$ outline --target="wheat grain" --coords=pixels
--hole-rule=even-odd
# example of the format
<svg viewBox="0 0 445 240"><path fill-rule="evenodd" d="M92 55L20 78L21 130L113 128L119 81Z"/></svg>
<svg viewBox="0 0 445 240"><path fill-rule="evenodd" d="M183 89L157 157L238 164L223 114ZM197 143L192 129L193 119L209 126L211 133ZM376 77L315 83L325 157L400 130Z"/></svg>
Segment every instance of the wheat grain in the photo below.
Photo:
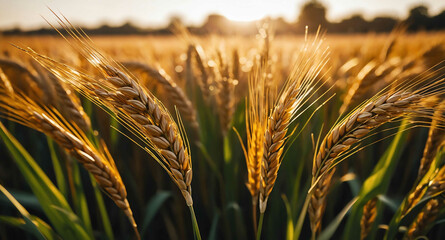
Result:
<svg viewBox="0 0 445 240"><path fill-rule="evenodd" d="M43 82L40 78L31 72L28 68L21 64L12 60L6 59L0 59L0 67L5 75L11 80L11 83L14 88L19 89L23 92L28 96L35 100L43 100L45 104L51 104L52 98L52 93L48 85Z"/></svg>
<svg viewBox="0 0 445 240"><path fill-rule="evenodd" d="M259 200L260 212L264 213L267 205L267 201L275 183L278 171L281 164L283 149L287 136L290 124L301 114L300 110L305 102L311 95L314 90L318 90L319 84L323 85L320 80L319 73L326 63L327 59L327 52L321 48L322 40L315 38L314 42L310 45L305 45L294 67L294 71L285 83L272 109L268 118L265 136L263 157L261 167L260 195Z"/></svg>
<svg viewBox="0 0 445 240"><path fill-rule="evenodd" d="M70 32L76 36L75 43L78 44L77 49L80 52L86 57L88 61L102 73L105 79L93 78L77 70L60 63L49 58L38 54L30 49L24 50L50 71L97 104L104 105L116 114L120 122L136 135L143 143L147 145L144 149L153 156L156 161L165 169L180 190L188 206L193 206L193 201L191 195L191 185L192 175L191 160L187 143L183 139L182 133L184 129L179 129L177 125L161 102L152 95L149 91L145 89L135 80L131 78L125 73L112 65L113 63L109 61L104 57L87 42L75 33ZM66 31L70 31L67 26L65 26ZM152 151L156 152L156 156Z"/></svg>
<svg viewBox="0 0 445 240"><path fill-rule="evenodd" d="M368 235L376 218L377 214L377 203L378 199L377 198L373 198L366 203L363 208L363 212L362 217L360 222L361 230L361 240L364 240Z"/></svg>
<svg viewBox="0 0 445 240"><path fill-rule="evenodd" d="M199 125L196 118L196 112L191 102L185 94L184 92L171 78L163 69L158 69L158 70L140 62L131 62L122 62L123 66L132 71L141 71L146 73L153 78L157 82L162 85L167 94L166 100L171 102L175 106L177 107L182 116L188 123L192 127L196 134L194 135L199 136Z"/></svg>
<svg viewBox="0 0 445 240"><path fill-rule="evenodd" d="M417 182L419 182L429 169L432 163L440 148L444 143L445 137L445 133L443 129L439 125L438 127L439 120L443 113L440 109L436 111L435 110L435 114L432 120L428 136L427 142L426 142L422 158L420 162L419 170L418 171Z"/></svg>
<svg viewBox="0 0 445 240"><path fill-rule="evenodd" d="M427 231L429 226L436 220L445 205L445 200L441 198L433 199L429 201L418 215L414 221L409 228L404 238L405 239L416 239Z"/></svg>
<svg viewBox="0 0 445 240"><path fill-rule="evenodd" d="M17 93L6 87L8 80L2 77L2 86L0 89L0 112L6 116L7 118L42 132L50 136L62 147L78 159L81 164L94 176L100 187L105 190L118 207L122 209L130 221L137 234L137 226L127 198L126 189L110 155L105 152L98 149L81 132L77 131L78 127L69 123L54 110L40 107L39 104L19 93Z"/></svg>
<svg viewBox="0 0 445 240"><path fill-rule="evenodd" d="M333 174L337 165L350 147L354 144L360 141L372 130L385 123L389 122L406 115L412 116L431 117L432 107L425 109L427 107L420 105L420 100L430 95L438 94L442 91L437 92L433 91L435 85L428 85L415 92L400 91L393 93L387 93L374 98L355 110L342 121L334 126L325 137L317 150L314 158L312 174L312 193L308 211L311 221L311 227L314 235L321 229L321 220L326 204L326 196L331 180Z"/></svg>

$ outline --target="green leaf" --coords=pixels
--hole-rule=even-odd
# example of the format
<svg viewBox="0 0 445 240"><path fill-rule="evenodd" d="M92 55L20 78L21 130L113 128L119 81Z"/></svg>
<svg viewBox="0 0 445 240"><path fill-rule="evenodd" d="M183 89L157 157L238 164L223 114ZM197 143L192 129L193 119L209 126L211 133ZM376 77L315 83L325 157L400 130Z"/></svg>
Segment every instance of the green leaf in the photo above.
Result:
<svg viewBox="0 0 445 240"><path fill-rule="evenodd" d="M92 237L87 234L83 225L79 223L72 223L69 218L62 214L53 207L55 206L68 212L72 213L71 208L66 200L35 161L21 145L7 130L0 121L0 136L8 149L19 169L22 173L33 192L41 204L43 210L58 234L59 234L65 239L71 240L82 239L92 239Z"/></svg>
<svg viewBox="0 0 445 240"><path fill-rule="evenodd" d="M155 196L151 198L151 199L147 205L143 222L140 233L140 234L142 238L148 229L148 227L155 216L160 209L164 202L172 195L171 192L165 191L159 191L159 192L155 194Z"/></svg>
<svg viewBox="0 0 445 240"><path fill-rule="evenodd" d="M217 238L217 228L219 221L219 213L216 213L213 218L211 227L210 228L208 240L216 240Z"/></svg>
<svg viewBox="0 0 445 240"><path fill-rule="evenodd" d="M437 193L437 194L424 197L405 215L401 217L395 219L401 219L397 221L391 221L389 228L385 236L385 239L394 239L396 236L401 226L408 226L414 221L417 216L422 210L423 208L430 200L440 196L443 192L441 192Z"/></svg>
<svg viewBox="0 0 445 240"><path fill-rule="evenodd" d="M68 196L68 191L63 170L59 159L57 155L56 148L55 148L53 140L49 137L47 137L47 140L51 158L52 160L54 170L55 178L56 176L56 181L58 188L65 198Z"/></svg>
<svg viewBox="0 0 445 240"><path fill-rule="evenodd" d="M42 239L42 235L43 235L43 239L52 240L57 240L61 239L48 224L36 216L30 215L30 219L32 219L32 223L39 231L38 235L33 234L36 232L32 229L30 229L29 222L29 221L22 218L13 217L9 216L0 216L0 222L7 224L11 226L19 228L32 234L38 239Z"/></svg>
<svg viewBox="0 0 445 240"><path fill-rule="evenodd" d="M343 237L343 239L360 239L360 222L362 215L364 205L370 200L380 194L384 194L387 190L389 186L391 178L393 174L399 158L405 145L406 133L407 120L402 121L397 133L390 145L378 162L370 176L365 181L363 184L356 203L353 207L347 221Z"/></svg>
<svg viewBox="0 0 445 240"><path fill-rule="evenodd" d="M92 226L91 225L90 216L89 212L88 205L85 194L81 177L81 172L79 167L79 163L77 161L73 160L74 161L71 161L72 170L72 174L74 182L75 192L75 196L73 200L75 211L79 216L81 218L84 225L90 236L93 236Z"/></svg>
<svg viewBox="0 0 445 240"><path fill-rule="evenodd" d="M318 240L327 240L331 239L335 232L338 227L343 219L351 208L356 202L358 199L358 197L357 197L353 199L343 208L343 209L336 217L336 218L331 221L331 222L326 228L323 232L321 232L318 238Z"/></svg>
<svg viewBox="0 0 445 240"><path fill-rule="evenodd" d="M421 201L420 201L411 209L407 212L405 216L402 216L402 212L405 208L406 202L408 195L402 203L398 209L398 210L394 215L388 227L388 231L386 232L385 239L394 239L399 231L400 226L408 226L414 219L421 210L426 203L431 199L437 195L423 197ZM429 181L430 181L432 176L434 175L437 168L441 166L442 158L445 152L443 149L437 153L435 159L427 173L423 177L417 184L419 185L423 185L427 186ZM416 188L416 186L413 187Z"/></svg>
<svg viewBox="0 0 445 240"><path fill-rule="evenodd" d="M286 209L287 217L287 222L286 235L286 239L288 240L292 240L294 236L294 228L292 214L291 207L289 201L286 196L286 195L283 194L281 195Z"/></svg>
<svg viewBox="0 0 445 240"><path fill-rule="evenodd" d="M45 239L45 238L34 223L33 222L31 218L29 213L27 211L10 193L1 185L0 186L0 190L10 201L16 208L24 218L22 219L24 220L23 225L24 229L25 229L39 239Z"/></svg>
<svg viewBox="0 0 445 240"><path fill-rule="evenodd" d="M234 227L233 229L235 230L237 238L235 239L247 239L246 228L244 222L245 224L245 222L242 215L240 206L235 202L230 202L227 207L225 211L229 212L229 210L233 209L234 216L234 220L232 223Z"/></svg>
<svg viewBox="0 0 445 240"><path fill-rule="evenodd" d="M19 203L28 209L31 209L37 211L43 212L43 211L38 200L33 194L20 191L9 190L9 191ZM5 203L9 204L10 203L9 199L5 196L0 196L0 203Z"/></svg>
<svg viewBox="0 0 445 240"><path fill-rule="evenodd" d="M93 175L90 174L90 178L92 186L93 187L97 205L99 210L100 215L102 220L103 227L108 240L114 240L114 236L111 225L105 205L101 191L96 181L93 176Z"/></svg>

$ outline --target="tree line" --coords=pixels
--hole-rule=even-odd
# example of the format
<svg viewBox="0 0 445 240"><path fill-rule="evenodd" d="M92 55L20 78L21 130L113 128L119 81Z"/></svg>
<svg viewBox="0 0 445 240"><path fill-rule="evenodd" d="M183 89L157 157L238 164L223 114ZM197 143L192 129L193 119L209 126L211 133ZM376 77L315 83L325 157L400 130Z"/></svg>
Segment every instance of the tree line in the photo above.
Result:
<svg viewBox="0 0 445 240"><path fill-rule="evenodd" d="M262 21L268 21L272 24L277 35L286 34L302 34L305 30L305 26L308 26L311 31L315 31L319 26L331 33L349 33L390 32L397 24L403 24L407 29L407 31L436 31L445 29L445 10L434 16L431 16L427 7L423 5L416 6L410 9L407 19L399 19L389 16L380 16L368 21L361 14L355 14L338 22L331 22L326 18L327 8L317 0L312 0L301 6L300 13L295 22L288 22L281 18L259 20ZM209 34L230 35L252 35L257 33L258 22L233 22L221 15L215 14L211 14L201 26L191 26L187 28L191 33L199 35ZM172 34L170 30L172 26L181 22L180 17L172 17L170 23L167 27L154 29L152 28L142 28L130 23L126 23L118 27L113 27L106 25L93 29L83 28L88 35L165 35ZM18 28L1 32L4 35L37 35L58 34L54 29L46 28L30 31L23 31Z"/></svg>

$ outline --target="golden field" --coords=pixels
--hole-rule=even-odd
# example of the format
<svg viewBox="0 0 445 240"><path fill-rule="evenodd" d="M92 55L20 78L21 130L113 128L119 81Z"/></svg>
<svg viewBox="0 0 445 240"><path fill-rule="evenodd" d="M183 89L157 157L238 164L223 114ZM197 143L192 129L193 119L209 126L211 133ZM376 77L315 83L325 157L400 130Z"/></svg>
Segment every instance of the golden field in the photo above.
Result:
<svg viewBox="0 0 445 240"><path fill-rule="evenodd" d="M399 28L388 34L344 35L323 34L300 36L276 36L266 25L253 37L194 36L179 27L172 36L87 36L80 32L66 30L64 39L60 36L0 36L0 114L2 118L1 137L0 185L5 197L0 198L0 235L3 239L34 237L41 239L382 239L443 238L445 169L443 152L444 130L445 33L408 33Z"/></svg>

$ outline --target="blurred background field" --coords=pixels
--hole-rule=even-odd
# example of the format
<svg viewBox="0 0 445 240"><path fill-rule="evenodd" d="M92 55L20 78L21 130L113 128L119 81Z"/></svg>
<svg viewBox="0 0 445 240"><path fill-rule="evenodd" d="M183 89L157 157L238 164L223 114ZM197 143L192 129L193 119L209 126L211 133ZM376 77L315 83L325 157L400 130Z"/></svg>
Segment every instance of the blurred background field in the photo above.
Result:
<svg viewBox="0 0 445 240"><path fill-rule="evenodd" d="M324 46L329 50L329 60L316 78L326 83L303 105L308 108L290 127L299 130L286 141L282 163L265 213L262 239L297 239L297 229L301 230L300 239L311 239L310 218L304 218L300 227L299 220L310 183L317 138L325 136L338 119L395 82L418 78L435 80L443 78L445 54L444 11L413 4L406 15L366 17L355 15L335 21L328 20L325 6L317 0L304 3L298 18L293 20L274 18L239 23L219 14L210 15L203 24L186 27L188 21L175 16L160 27L141 27L131 23L120 26L84 26L85 32L90 35L96 49L123 66L144 87L160 99L177 122L176 108L182 119L190 145L193 172L192 193L197 220L203 239L255 239L256 220L252 220L252 198L245 184L248 180L246 162L240 140L246 145L246 103L249 77L255 76L255 67L261 59L265 59L266 78L277 92L293 70L294 64L305 42L314 40L319 25ZM419 127L402 131L404 121L397 121L379 129L359 145L367 147L351 156L339 165L328 195L328 202L319 239L354 239L413 238L424 235L429 239L444 239L444 188L433 198L441 204L432 210L424 207L431 197L424 193L422 202L401 222L400 215L415 189L444 169L442 145L444 140L443 125L431 125L431 119L422 119ZM13 137L2 133L4 144L0 144L0 182L30 214L47 223L54 233L53 240L67 237L48 215L26 170L41 168L55 187L52 191L60 193L70 207L55 211L79 225L90 239L135 239L134 233L126 217L81 165L49 136L11 121L6 110L1 112L2 122ZM112 116L67 85L61 85L92 122L84 134L90 139L103 139L125 184L129 202L142 239L193 239L194 233L191 220L181 192L157 162L138 145L141 141L131 139L132 132L120 125ZM19 29L14 26L4 30L0 36L0 75L39 104L57 110L70 124L72 115L65 115L63 101L50 79L51 74L18 47L31 49L96 78L102 77L99 71L66 41L52 28ZM39 235L27 219L5 195L0 194L0 239L33 239ZM363 219L363 205L373 199L378 199L366 237L357 219ZM362 185L379 169L384 176L374 181L373 190L363 194ZM420 211L435 213L417 233L412 232L421 216ZM427 168L428 173L419 174L421 159L427 155L434 161ZM432 137L434 128L437 142L433 147L426 144ZM30 164L20 145L29 153L36 165ZM314 105L309 105L324 93L324 97ZM439 108L436 116L444 115Z"/></svg>

